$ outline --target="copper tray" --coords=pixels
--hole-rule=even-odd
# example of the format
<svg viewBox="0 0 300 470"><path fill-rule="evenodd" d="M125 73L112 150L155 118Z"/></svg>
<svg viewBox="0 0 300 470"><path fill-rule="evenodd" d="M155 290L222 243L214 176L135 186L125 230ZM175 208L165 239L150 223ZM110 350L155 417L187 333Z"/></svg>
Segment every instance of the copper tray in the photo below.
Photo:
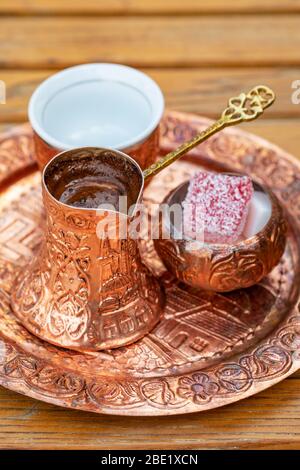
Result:
<svg viewBox="0 0 300 470"><path fill-rule="evenodd" d="M166 286L167 302L164 318L151 334L133 345L103 353L82 354L58 348L37 339L19 324L10 311L10 293L14 287L16 274L27 262L40 243L43 220L40 190L40 176L34 162L31 128L27 124L1 136L0 141L0 370L0 382L4 387L44 401L67 407L102 413L126 415L165 415L201 411L231 403L256 393L282 380L300 367L299 263L300 247L300 163L287 153L259 138L236 129L225 130L192 152L184 159L158 175L146 189L145 200L159 202L171 188L188 178L198 165L248 173L259 182L267 185L277 194L290 222L290 229L286 251L280 263L264 281L255 287L226 294L213 294L188 288L176 283L164 269L150 241L142 241L141 248L144 260ZM171 112L165 115L161 130L161 149L163 154L208 125L206 118ZM216 263L215 273L230 272L229 259L225 267ZM250 261L243 269L252 268Z"/></svg>

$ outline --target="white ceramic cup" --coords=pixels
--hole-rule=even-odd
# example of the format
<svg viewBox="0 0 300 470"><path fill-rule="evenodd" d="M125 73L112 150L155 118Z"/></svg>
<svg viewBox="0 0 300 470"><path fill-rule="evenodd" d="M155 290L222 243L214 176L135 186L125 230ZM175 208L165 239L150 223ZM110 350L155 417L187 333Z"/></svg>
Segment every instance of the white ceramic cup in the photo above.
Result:
<svg viewBox="0 0 300 470"><path fill-rule="evenodd" d="M68 68L51 76L39 85L32 95L29 105L29 120L34 131L37 159L41 169L57 152L78 147L91 146L108 147L124 151L135 159L143 169L155 161L158 150L158 126L164 110L164 98L158 85L147 75L133 68L124 65L105 63L93 63L80 65Z"/></svg>

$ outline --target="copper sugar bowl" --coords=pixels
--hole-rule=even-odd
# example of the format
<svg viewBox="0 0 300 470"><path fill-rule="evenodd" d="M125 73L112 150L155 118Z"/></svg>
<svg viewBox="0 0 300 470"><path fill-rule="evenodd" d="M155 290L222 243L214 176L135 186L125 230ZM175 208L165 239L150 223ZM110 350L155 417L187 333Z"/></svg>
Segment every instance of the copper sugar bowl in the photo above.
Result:
<svg viewBox="0 0 300 470"><path fill-rule="evenodd" d="M257 283L271 271L278 263L284 251L286 239L287 226L281 206L273 193L255 182L252 183L255 190L264 192L270 199L271 207L269 220L263 228L256 234L234 244L216 244L196 241L182 237L174 236L176 230L167 214L160 221L160 238L154 241L156 249L168 270L177 278L185 283L194 287L219 292L231 291L236 289L249 287ZM169 206L175 204L181 204L185 197L189 183L185 182L170 192L163 202Z"/></svg>
<svg viewBox="0 0 300 470"><path fill-rule="evenodd" d="M139 202L143 188L143 174L137 163L126 155L118 151L90 147L66 151L53 158L45 168L42 177L43 198L46 215L45 239L41 251L30 266L19 275L12 299L13 311L24 326L35 335L55 345L81 351L93 351L119 347L132 343L150 332L161 318L164 302L164 295L158 282L151 274L141 260L136 239L130 238L129 223L135 216L120 212L94 208L90 194L98 187L103 201L116 205L117 195L126 194L131 203ZM99 235L99 223L102 230Z"/></svg>

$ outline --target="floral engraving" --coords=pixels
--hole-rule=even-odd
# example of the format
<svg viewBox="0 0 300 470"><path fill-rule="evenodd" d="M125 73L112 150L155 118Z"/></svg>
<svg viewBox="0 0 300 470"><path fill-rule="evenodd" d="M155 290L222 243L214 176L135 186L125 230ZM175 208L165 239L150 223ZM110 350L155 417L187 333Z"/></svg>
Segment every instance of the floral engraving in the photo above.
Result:
<svg viewBox="0 0 300 470"><path fill-rule="evenodd" d="M216 256L212 262L209 283L212 289L218 287L228 291L234 288L237 284L241 284L244 288L250 285L254 278L261 278L264 272L264 264L262 260L258 258L257 254L250 251L242 252L235 251L227 255L221 256Z"/></svg>

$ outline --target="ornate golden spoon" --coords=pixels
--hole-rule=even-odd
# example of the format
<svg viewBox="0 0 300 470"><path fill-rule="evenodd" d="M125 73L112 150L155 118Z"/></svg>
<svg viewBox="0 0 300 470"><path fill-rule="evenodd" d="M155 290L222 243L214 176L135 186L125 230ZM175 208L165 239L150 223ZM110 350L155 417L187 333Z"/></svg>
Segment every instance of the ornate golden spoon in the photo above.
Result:
<svg viewBox="0 0 300 470"><path fill-rule="evenodd" d="M189 141L184 143L175 150L169 153L148 168L143 173L145 179L146 179L155 175L193 148L195 147L225 127L233 125L242 122L254 120L262 114L266 108L270 106L275 101L275 94L268 86L258 85L252 89L247 93L242 93L238 96L229 99L228 106L223 112L220 118L214 123L195 137Z"/></svg>

